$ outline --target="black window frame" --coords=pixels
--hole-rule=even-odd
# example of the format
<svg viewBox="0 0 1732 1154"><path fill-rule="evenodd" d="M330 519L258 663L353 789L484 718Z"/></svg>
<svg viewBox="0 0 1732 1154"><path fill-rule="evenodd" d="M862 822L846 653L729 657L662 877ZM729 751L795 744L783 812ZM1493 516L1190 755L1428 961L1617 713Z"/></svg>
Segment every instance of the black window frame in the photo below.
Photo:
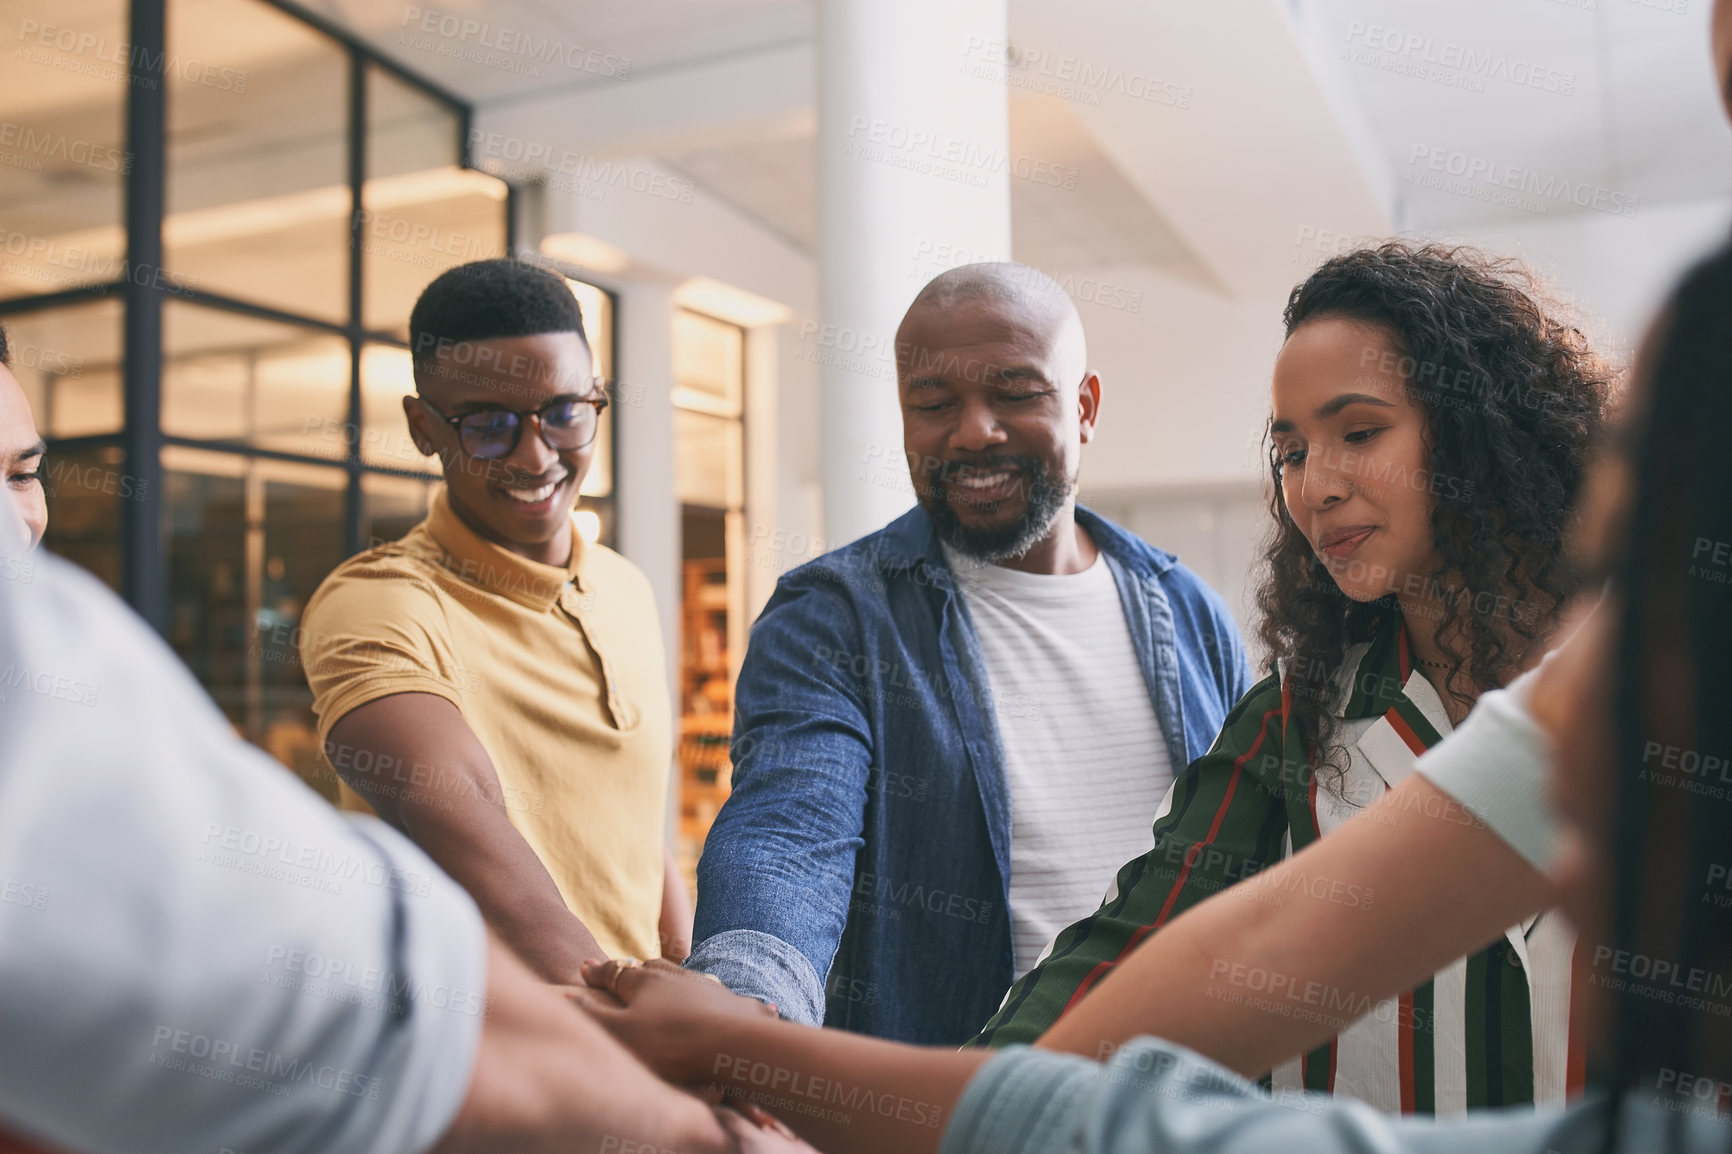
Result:
<svg viewBox="0 0 1732 1154"><path fill-rule="evenodd" d="M181 446L267 459L345 469L344 554L350 556L364 548L362 478L368 474L437 481L426 473L366 464L361 460L361 356L368 345L409 348L397 334L369 329L362 324L364 259L362 200L366 176L368 68L380 69L455 112L460 165L478 171L469 148L472 104L383 54L332 21L289 0L258 0L330 39L347 56L350 91L347 115L347 171L351 202L347 285L348 315L346 323L299 315L174 280L163 268L162 228L166 209L167 107L165 77L167 0L132 0L127 4L131 68L124 113L125 146L132 159L124 184L125 263L118 279L88 286L0 299L0 319L112 298L123 302L122 428L112 433L47 440L51 455L118 447L132 483L132 497L121 503L119 534L121 595L155 630L166 635L169 597L164 528L162 448ZM163 307L170 295L175 300L340 337L348 342L350 371L345 454L340 458L289 453L239 442L170 436L162 430ZM504 180L505 252L517 254L522 189ZM617 423L614 431L612 492L616 492L619 474ZM598 285L613 301L610 338L617 338L618 296ZM548 260L547 267L564 275L563 262Z"/></svg>

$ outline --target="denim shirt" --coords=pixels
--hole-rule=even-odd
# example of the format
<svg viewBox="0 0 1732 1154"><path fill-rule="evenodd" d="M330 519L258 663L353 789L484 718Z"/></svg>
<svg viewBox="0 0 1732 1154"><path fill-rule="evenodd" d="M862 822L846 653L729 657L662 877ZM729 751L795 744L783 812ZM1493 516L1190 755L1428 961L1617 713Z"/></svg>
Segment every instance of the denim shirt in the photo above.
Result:
<svg viewBox="0 0 1732 1154"><path fill-rule="evenodd" d="M754 627L736 690L732 793L712 826L698 870L698 898L691 968L712 974L736 991L773 1003L786 1018L910 1042L956 1045L973 1036L996 1008L1013 978L1012 940L1007 912L1012 817L992 696L975 630L928 516L918 507L880 531L786 574ZM1174 559L1081 507L1075 517L1107 558L1172 766L1183 766L1205 752L1250 678L1241 638L1222 599Z"/></svg>

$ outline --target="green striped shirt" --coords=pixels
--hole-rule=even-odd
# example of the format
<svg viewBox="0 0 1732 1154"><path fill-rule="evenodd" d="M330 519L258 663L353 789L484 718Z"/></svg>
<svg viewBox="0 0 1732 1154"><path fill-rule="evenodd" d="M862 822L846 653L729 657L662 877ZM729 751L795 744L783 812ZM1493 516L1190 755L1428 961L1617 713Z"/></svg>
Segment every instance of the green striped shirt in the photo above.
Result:
<svg viewBox="0 0 1732 1154"><path fill-rule="evenodd" d="M1249 691L1230 713L1213 747L1177 778L1154 824L1154 849L1122 867L1099 910L1058 934L1039 964L1011 987L1000 1009L971 1045L1001 1046L1033 1042L1146 937L1197 903L1303 848L1360 812L1406 776L1418 756L1451 728L1437 692L1412 668L1400 619L1394 616L1349 652L1342 676L1333 679L1348 767L1345 777L1320 784L1287 718L1299 677L1272 675ZM1562 1100L1567 1044L1566 1022L1549 1009L1568 988L1571 941L1553 916L1513 928L1490 947L1450 965L1415 990L1380 1003L1222 961L1200 995L1264 1006L1272 1012L1356 1020L1331 1042L1269 1073L1273 1086L1348 1094L1390 1111L1452 1115L1465 1109ZM1370 909L1376 897L1373 888L1299 876L1291 884L1338 902Z"/></svg>

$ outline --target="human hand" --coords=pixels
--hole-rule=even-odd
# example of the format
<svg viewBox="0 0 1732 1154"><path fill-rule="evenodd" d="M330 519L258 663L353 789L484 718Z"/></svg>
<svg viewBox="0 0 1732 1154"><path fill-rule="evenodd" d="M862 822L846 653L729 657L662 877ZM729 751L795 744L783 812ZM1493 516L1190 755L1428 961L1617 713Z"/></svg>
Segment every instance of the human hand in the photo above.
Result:
<svg viewBox="0 0 1732 1154"><path fill-rule="evenodd" d="M776 1018L775 1007L731 993L715 978L688 971L663 960L614 959L583 964L587 987L562 987L570 999L588 1011L613 1037L635 1053L661 1077L676 1084L693 1085L713 1081L722 1032L732 1025Z"/></svg>
<svg viewBox="0 0 1732 1154"><path fill-rule="evenodd" d="M755 1105L742 1104L737 1106L718 1108L717 1114L740 1154L819 1154L815 1149L800 1139L786 1125Z"/></svg>

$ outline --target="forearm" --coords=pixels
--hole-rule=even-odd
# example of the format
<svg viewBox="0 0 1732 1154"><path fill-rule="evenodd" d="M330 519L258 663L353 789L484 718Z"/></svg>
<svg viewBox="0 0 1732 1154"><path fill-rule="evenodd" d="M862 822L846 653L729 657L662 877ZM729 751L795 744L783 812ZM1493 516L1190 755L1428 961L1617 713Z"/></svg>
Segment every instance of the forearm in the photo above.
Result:
<svg viewBox="0 0 1732 1154"><path fill-rule="evenodd" d="M659 919L660 953L663 958L676 963L684 961L691 951L694 916L692 899L678 868L672 852L664 852L664 886Z"/></svg>
<svg viewBox="0 0 1732 1154"><path fill-rule="evenodd" d="M533 970L557 985L577 983L581 961L605 956L593 937L566 905L549 872L506 813L503 788L487 752L450 701L427 694L407 693L386 697L357 708L335 722L325 741L326 754L345 781L373 806L378 815L412 839L473 897L487 921ZM412 767L407 788L397 786L403 767Z"/></svg>
<svg viewBox="0 0 1732 1154"><path fill-rule="evenodd" d="M404 813L404 831L472 895L489 925L529 968L554 985L579 983L581 962L607 956L588 929L568 907L542 862L503 813L470 798L462 808L410 807Z"/></svg>
<svg viewBox="0 0 1732 1154"><path fill-rule="evenodd" d="M1156 1035L1190 1047L1246 1075L1256 1075L1327 1040L1350 1022L1326 1013L1289 1015L1265 1007L1319 994L1304 1005L1361 1005L1399 994L1546 905L1550 894L1544 878L1454 801L1416 773L1354 820L1302 852L1193 907L1145 943L1040 1039L1038 1045L1099 1059L1136 1035Z"/></svg>
<svg viewBox="0 0 1732 1154"><path fill-rule="evenodd" d="M930 1154L938 1149L945 1125L969 1080L993 1053L907 1046L835 1030L821 1030L767 1018L760 1021L732 1021L705 1050L711 1081L775 1114L808 1141L829 1154Z"/></svg>
<svg viewBox="0 0 1732 1154"><path fill-rule="evenodd" d="M590 1019L539 982L497 940L490 943L488 967L488 1012L468 1093L453 1125L431 1154L565 1154L638 1149L696 1154L733 1149L714 1112L696 1099L661 1082Z"/></svg>

